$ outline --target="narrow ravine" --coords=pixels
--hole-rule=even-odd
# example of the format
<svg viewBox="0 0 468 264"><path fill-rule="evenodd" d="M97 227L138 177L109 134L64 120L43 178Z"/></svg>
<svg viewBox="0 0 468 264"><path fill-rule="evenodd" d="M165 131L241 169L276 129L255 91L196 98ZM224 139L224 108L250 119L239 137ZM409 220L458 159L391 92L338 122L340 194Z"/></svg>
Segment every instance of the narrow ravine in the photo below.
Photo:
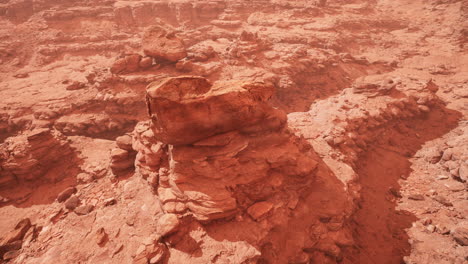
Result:
<svg viewBox="0 0 468 264"><path fill-rule="evenodd" d="M380 139L372 145L366 153L360 157L358 165L355 169L359 176L361 187L361 200L358 204L359 208L354 215L352 222L354 232L353 235L357 245L344 254L344 263L356 263L363 264L367 263L392 264L404 263L403 257L410 254L411 249L405 229L409 228L417 218L409 212L396 210L396 204L401 197L399 181L405 179L410 175L411 171L409 158L414 155L424 142L440 137L455 127L460 116L458 112L443 108L433 110L425 119L413 119L378 130L376 133L380 133Z"/></svg>

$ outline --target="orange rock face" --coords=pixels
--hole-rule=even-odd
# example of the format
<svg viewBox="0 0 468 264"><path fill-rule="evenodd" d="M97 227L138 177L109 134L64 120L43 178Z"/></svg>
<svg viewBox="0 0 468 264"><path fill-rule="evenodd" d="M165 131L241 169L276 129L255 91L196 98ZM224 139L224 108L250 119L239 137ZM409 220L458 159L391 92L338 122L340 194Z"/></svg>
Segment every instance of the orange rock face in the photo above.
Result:
<svg viewBox="0 0 468 264"><path fill-rule="evenodd" d="M169 78L159 83L153 83L148 87L147 96L148 107L152 120L152 128L157 139L164 143L173 145L190 144L211 136L236 130L250 132L269 130L274 131L283 127L287 118L284 112L275 109L266 103L273 93L273 87L262 83L230 82L224 82L213 85L207 80L201 77L188 77Z"/></svg>

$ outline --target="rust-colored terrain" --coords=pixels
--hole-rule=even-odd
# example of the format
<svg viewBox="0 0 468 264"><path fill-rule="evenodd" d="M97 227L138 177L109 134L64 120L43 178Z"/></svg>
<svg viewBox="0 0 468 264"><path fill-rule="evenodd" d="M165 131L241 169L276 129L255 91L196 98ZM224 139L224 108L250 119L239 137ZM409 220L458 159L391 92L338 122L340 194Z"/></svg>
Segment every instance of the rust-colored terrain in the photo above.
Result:
<svg viewBox="0 0 468 264"><path fill-rule="evenodd" d="M35 264L75 263L196 264L336 264L462 264L468 262L468 0L195 0L127 0L0 0L0 263Z"/></svg>

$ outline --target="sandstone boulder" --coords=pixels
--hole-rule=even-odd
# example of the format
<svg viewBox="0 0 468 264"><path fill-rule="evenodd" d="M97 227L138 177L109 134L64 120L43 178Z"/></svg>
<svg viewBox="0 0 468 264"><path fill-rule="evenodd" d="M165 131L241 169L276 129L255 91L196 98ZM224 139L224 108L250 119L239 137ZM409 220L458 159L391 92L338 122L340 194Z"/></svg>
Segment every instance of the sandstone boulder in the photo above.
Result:
<svg viewBox="0 0 468 264"><path fill-rule="evenodd" d="M156 138L164 143L176 145L185 144L191 144L202 139L218 134L236 130L249 131L276 130L284 126L286 119L285 113L268 105L267 101L274 93L273 87L264 83L255 83L239 81L223 82L212 85L206 78L191 76L169 78L150 84L147 91L147 98L148 108L152 119L153 129Z"/></svg>
<svg viewBox="0 0 468 264"><path fill-rule="evenodd" d="M175 36L175 34L164 28L160 26L152 26L145 32L143 37L142 44L143 50L146 55L154 58L166 60L171 62L175 62L187 56L187 53L183 41L179 38Z"/></svg>

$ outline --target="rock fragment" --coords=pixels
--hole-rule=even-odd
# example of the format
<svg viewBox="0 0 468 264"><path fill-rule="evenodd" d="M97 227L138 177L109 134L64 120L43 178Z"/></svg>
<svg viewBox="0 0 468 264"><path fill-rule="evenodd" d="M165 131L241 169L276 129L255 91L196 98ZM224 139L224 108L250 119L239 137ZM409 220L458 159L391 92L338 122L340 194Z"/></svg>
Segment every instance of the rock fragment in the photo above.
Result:
<svg viewBox="0 0 468 264"><path fill-rule="evenodd" d="M73 210L79 205L80 201L78 197L74 195L73 195L68 199L66 200L64 204L66 209L71 210Z"/></svg>
<svg viewBox="0 0 468 264"><path fill-rule="evenodd" d="M57 200L58 202L62 202L66 201L69 197L77 191L75 187L68 187L57 196Z"/></svg>
<svg viewBox="0 0 468 264"><path fill-rule="evenodd" d="M180 222L176 214L165 214L159 218L157 222L157 226L158 234L162 237L175 232L179 227Z"/></svg>
<svg viewBox="0 0 468 264"><path fill-rule="evenodd" d="M260 202L256 203L248 208L247 212L252 218L256 220L260 220L266 216L273 208L273 204L267 201L263 201L265 202Z"/></svg>

